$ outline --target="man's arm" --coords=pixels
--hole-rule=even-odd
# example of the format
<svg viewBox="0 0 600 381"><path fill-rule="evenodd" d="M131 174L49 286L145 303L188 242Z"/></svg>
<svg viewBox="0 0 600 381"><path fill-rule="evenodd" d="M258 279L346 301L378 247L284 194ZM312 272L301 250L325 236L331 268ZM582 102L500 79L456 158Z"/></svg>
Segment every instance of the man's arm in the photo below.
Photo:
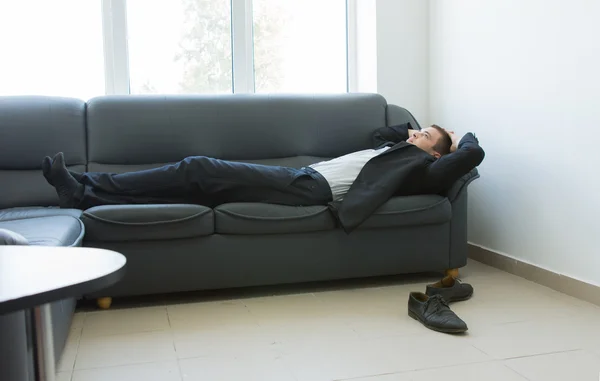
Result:
<svg viewBox="0 0 600 381"><path fill-rule="evenodd" d="M443 156L429 166L427 176L427 184L435 193L447 191L456 181L476 167L482 162L485 156L485 152L480 146L477 138L471 133L467 133L460 141L454 152ZM453 137L453 142L457 139Z"/></svg>
<svg viewBox="0 0 600 381"><path fill-rule="evenodd" d="M410 123L405 123L403 124L380 128L376 130L373 134L372 139L373 147L377 148L389 143L395 144L408 139L409 137L409 133L414 130L409 129L410 127Z"/></svg>

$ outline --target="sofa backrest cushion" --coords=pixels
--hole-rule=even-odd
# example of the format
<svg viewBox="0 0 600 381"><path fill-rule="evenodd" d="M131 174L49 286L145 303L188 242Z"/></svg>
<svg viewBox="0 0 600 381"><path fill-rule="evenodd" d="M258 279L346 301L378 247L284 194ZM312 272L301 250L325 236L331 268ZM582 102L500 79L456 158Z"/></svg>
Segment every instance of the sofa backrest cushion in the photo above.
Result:
<svg viewBox="0 0 600 381"><path fill-rule="evenodd" d="M17 206L40 206L56 205L58 200L54 188L48 185L41 172L41 164L44 156L51 156L60 151L64 152L67 164L74 170L84 170L86 162L85 119L85 102L75 99L55 97L29 96L8 96L0 98L0 209Z"/></svg>
<svg viewBox="0 0 600 381"><path fill-rule="evenodd" d="M308 95L237 95L141 96L106 96L90 99L87 107L89 155L90 167L103 168L93 164L138 166L145 164L174 162L193 155L201 155L230 160L257 160L299 157L332 157L370 147L372 130L386 126L386 100L378 94Z"/></svg>

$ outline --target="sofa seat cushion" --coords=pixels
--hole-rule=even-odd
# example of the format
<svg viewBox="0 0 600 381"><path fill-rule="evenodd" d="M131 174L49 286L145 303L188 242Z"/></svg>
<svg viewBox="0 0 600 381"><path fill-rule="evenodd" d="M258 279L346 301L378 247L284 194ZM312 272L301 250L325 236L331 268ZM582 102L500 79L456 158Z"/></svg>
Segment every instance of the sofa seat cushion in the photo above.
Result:
<svg viewBox="0 0 600 381"><path fill-rule="evenodd" d="M23 246L29 244L26 238L19 234L11 230L4 229L0 229L0 246L5 245L18 245Z"/></svg>
<svg viewBox="0 0 600 381"><path fill-rule="evenodd" d="M82 218L86 228L86 241L130 241L190 238L210 235L214 233L214 214L212 209L201 205L183 204L154 204L152 205L109 205L94 207L84 211Z"/></svg>
<svg viewBox="0 0 600 381"><path fill-rule="evenodd" d="M20 219L31 218L55 216L71 216L77 218L81 217L83 211L76 209L62 209L58 207L17 207L0 210L0 221L16 220Z"/></svg>
<svg viewBox="0 0 600 381"><path fill-rule="evenodd" d="M336 225L334 218L326 206L313 206L299 207L261 203L231 203L221 205L215 208L215 232L222 234L279 234L321 231L334 229Z"/></svg>
<svg viewBox="0 0 600 381"><path fill-rule="evenodd" d="M357 229L387 228L406 226L414 226L445 223L451 220L452 214L452 208L449 200L445 197L434 195L420 195L416 196L411 196L393 197L384 204L377 210L362 224Z"/></svg>
<svg viewBox="0 0 600 381"><path fill-rule="evenodd" d="M80 246L85 232L83 224L79 219L72 216L63 215L65 216L52 216L0 221L0 229L6 229L18 233L28 241L29 245L50 246Z"/></svg>

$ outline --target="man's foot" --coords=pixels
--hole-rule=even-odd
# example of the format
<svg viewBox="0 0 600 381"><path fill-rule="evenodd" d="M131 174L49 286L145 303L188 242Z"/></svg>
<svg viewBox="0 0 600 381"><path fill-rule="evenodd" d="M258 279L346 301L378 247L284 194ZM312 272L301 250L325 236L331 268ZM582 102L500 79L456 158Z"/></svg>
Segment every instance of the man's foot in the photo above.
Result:
<svg viewBox="0 0 600 381"><path fill-rule="evenodd" d="M42 164L42 168L43 174L46 179L50 185L54 186L51 179L49 175L51 170L52 160L53 159L48 156L46 156L43 161ZM76 181L80 183L80 182L82 178L83 177L81 173L76 172L69 170L70 175L76 179Z"/></svg>
<svg viewBox="0 0 600 381"><path fill-rule="evenodd" d="M472 286L466 283L462 283L452 277L447 277L434 284L427 285L426 289L426 293L428 296L441 295L448 303L467 300L472 296L474 291Z"/></svg>
<svg viewBox="0 0 600 381"><path fill-rule="evenodd" d="M51 168L52 164L52 159L48 156L47 156L43 159L42 166L42 171L45 178L50 185L54 186L50 177Z"/></svg>
<svg viewBox="0 0 600 381"><path fill-rule="evenodd" d="M78 201L77 198L81 196L83 192L84 186L78 182L69 172L66 167L63 153L61 152L54 156L49 167L48 165L49 157L45 158L42 164L42 169L45 177L49 183L55 187L59 198L59 206L62 208L70 208L75 207Z"/></svg>
<svg viewBox="0 0 600 381"><path fill-rule="evenodd" d="M467 324L456 315L449 307L444 298L439 295L432 296L430 297L420 292L411 292L409 296L408 307L408 315L414 319L420 322L426 327L439 332L448 333L462 333L468 330Z"/></svg>

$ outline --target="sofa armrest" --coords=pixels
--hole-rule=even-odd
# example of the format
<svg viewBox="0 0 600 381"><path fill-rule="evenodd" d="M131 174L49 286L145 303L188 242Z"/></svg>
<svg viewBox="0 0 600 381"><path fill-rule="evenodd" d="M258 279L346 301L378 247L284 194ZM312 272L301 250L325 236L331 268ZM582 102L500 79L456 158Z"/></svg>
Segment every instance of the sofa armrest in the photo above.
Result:
<svg viewBox="0 0 600 381"><path fill-rule="evenodd" d="M406 109L402 107L392 104L388 104L386 108L386 118L387 126L391 126L398 125L406 123L410 123L412 129L421 130L421 127L415 117Z"/></svg>
<svg viewBox="0 0 600 381"><path fill-rule="evenodd" d="M468 223L467 219L468 217L468 184L479 177L478 169L474 169L456 181L448 192L447 196L452 206L452 220L450 226L450 234L449 269L455 269L465 266L467 262L468 250L468 239L467 235Z"/></svg>
<svg viewBox="0 0 600 381"><path fill-rule="evenodd" d="M0 229L0 245L27 245L29 244L27 239L21 235L10 230L4 229Z"/></svg>
<svg viewBox="0 0 600 381"><path fill-rule="evenodd" d="M450 202L454 202L467 187L471 182L480 177L477 169L475 168L470 172L465 175L455 182L448 192L447 191L447 196Z"/></svg>

